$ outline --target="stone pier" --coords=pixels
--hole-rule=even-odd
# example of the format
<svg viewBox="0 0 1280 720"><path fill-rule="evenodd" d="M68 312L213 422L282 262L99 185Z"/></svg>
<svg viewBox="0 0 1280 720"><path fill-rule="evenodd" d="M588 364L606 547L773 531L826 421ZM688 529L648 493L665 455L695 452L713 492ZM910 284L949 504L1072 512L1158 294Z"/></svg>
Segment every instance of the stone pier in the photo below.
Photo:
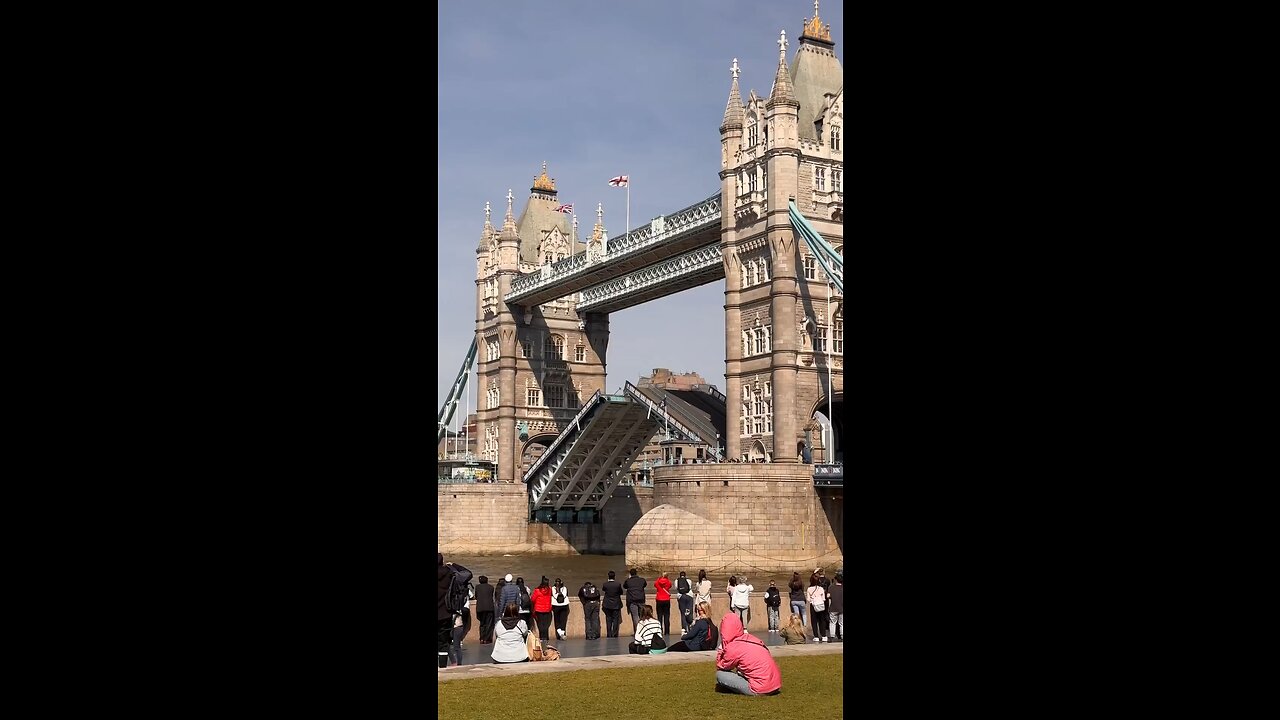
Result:
<svg viewBox="0 0 1280 720"><path fill-rule="evenodd" d="M654 469L653 509L641 516L624 541L626 564L657 572L686 570L692 578L700 568L713 575L800 572L805 579L818 566L829 568L843 565L843 490L819 490L814 487L812 466L798 463L726 463L665 466Z"/></svg>

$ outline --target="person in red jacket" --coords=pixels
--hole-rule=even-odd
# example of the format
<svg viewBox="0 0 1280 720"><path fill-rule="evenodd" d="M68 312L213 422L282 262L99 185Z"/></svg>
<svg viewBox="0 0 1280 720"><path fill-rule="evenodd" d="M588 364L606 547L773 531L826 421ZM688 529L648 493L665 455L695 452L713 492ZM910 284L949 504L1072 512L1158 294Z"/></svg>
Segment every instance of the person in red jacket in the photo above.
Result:
<svg viewBox="0 0 1280 720"><path fill-rule="evenodd" d="M551 612L552 608L551 604L552 596L549 579L543 575L540 584L531 593L530 597L534 618L538 628L540 640L544 643L548 641L549 631L552 617Z"/></svg>
<svg viewBox="0 0 1280 720"><path fill-rule="evenodd" d="M730 612L722 619L720 631L722 644L716 655L716 691L752 695L778 694L781 689L781 675L779 667L762 641L744 631L741 620L736 613Z"/></svg>
<svg viewBox="0 0 1280 720"><path fill-rule="evenodd" d="M670 634L670 615L671 597L669 592L672 587L672 583L668 577L668 573L663 572L654 583L656 591L656 609L657 619L661 622L663 636Z"/></svg>

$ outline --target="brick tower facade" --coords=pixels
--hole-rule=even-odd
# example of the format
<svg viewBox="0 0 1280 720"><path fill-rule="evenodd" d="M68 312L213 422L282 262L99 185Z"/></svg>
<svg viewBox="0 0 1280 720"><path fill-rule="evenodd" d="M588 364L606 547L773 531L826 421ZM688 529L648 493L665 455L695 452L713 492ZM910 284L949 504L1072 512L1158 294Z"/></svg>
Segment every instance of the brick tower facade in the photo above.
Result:
<svg viewBox="0 0 1280 720"><path fill-rule="evenodd" d="M752 459L769 458L779 462L797 462L806 439L815 449L815 460L831 461L818 450L822 442L811 420L816 410L826 414L829 394L837 403L843 400L843 297L828 282L816 260L791 227L788 212L789 199L828 242L843 254L843 72L827 27L820 20L816 15L805 23L794 59L788 67L785 32L779 37L779 58L771 92L766 100L751 90L744 104L738 84L739 67L734 59L729 97L721 129L723 213L721 239L726 272L725 288L727 419L726 456Z"/></svg>
<svg viewBox="0 0 1280 720"><path fill-rule="evenodd" d="M609 333L608 314L577 313L576 298L566 297L532 308L510 308L503 300L517 275L541 271L543 267L604 242L606 236L600 210L590 243L578 241L576 217L571 228L569 216L557 211L555 181L547 176L545 162L518 222L513 215L511 190L507 195L507 209L501 231L494 231L486 204L486 220L476 252L477 391L479 396L476 425L481 457L497 463L498 482L519 482L532 458L527 451L532 446L550 444L579 410L581 402L605 387L605 362Z"/></svg>

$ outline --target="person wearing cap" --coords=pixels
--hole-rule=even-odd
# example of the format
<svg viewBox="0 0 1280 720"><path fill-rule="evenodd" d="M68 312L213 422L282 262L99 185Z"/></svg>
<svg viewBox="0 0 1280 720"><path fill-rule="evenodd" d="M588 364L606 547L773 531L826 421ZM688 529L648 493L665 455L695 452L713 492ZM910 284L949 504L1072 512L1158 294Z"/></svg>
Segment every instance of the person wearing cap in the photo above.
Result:
<svg viewBox="0 0 1280 720"><path fill-rule="evenodd" d="M520 589L513 582L513 578L511 574L506 574L504 578L504 584L499 596L498 609L505 610L507 603L519 603L520 593Z"/></svg>

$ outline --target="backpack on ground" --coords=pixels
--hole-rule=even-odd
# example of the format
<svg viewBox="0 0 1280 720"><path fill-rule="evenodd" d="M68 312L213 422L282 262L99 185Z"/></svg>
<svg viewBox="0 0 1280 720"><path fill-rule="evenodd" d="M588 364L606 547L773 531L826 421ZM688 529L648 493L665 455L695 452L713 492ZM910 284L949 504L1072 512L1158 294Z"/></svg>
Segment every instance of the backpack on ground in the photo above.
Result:
<svg viewBox="0 0 1280 720"><path fill-rule="evenodd" d="M447 609L455 613L460 613L463 609L470 596L470 582L472 578L472 572L460 565L455 563L450 566L453 572L445 600Z"/></svg>

